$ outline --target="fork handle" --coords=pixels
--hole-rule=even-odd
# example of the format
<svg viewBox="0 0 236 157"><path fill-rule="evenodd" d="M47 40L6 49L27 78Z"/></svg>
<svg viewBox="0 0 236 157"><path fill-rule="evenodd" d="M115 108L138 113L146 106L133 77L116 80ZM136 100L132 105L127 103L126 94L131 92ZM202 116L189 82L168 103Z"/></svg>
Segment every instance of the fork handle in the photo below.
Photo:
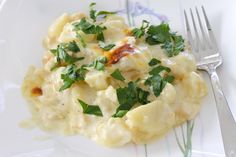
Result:
<svg viewBox="0 0 236 157"><path fill-rule="evenodd" d="M233 116L231 112L226 99L222 90L218 76L216 72L215 68L210 68L208 70L210 77L215 99L217 107L218 114L220 125L222 137L224 145L224 149L225 151L226 157L236 157L236 124L234 120Z"/></svg>

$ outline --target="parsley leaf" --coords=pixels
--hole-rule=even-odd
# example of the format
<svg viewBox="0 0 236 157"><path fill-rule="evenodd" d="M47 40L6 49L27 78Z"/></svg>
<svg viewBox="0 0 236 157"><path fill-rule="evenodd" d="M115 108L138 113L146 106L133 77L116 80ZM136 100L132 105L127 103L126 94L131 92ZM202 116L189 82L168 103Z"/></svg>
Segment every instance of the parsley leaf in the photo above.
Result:
<svg viewBox="0 0 236 157"><path fill-rule="evenodd" d="M95 29L95 25L87 21L85 17L83 18L78 22L76 22L72 24L74 27L73 31L74 30L77 31L81 30L86 34L94 34L96 33Z"/></svg>
<svg viewBox="0 0 236 157"><path fill-rule="evenodd" d="M116 110L116 112L113 116L113 117L117 117L118 116L117 113L121 110L128 110L126 111L130 110L138 101L137 98L137 92L135 83L131 82L130 83L129 81L128 86L129 87L119 88L116 90L117 94L118 101L120 105Z"/></svg>
<svg viewBox="0 0 236 157"><path fill-rule="evenodd" d="M89 105L83 101L79 99L78 100L83 110L83 113L88 114L99 116L103 116L102 112L99 106L91 105Z"/></svg>
<svg viewBox="0 0 236 157"><path fill-rule="evenodd" d="M151 86L155 96L158 97L164 88L166 84L166 81L158 74L153 76L152 76L148 78L145 82L145 84Z"/></svg>
<svg viewBox="0 0 236 157"><path fill-rule="evenodd" d="M80 51L79 47L78 46L75 41L73 41L68 43L67 43L65 47L66 49L75 53Z"/></svg>
<svg viewBox="0 0 236 157"><path fill-rule="evenodd" d="M104 15L105 18L107 15L116 14L117 12L104 11L100 11L97 13L97 17L101 15Z"/></svg>
<svg viewBox="0 0 236 157"><path fill-rule="evenodd" d="M164 71L169 72L172 70L170 68L163 66L159 65L161 66L158 66L152 69L149 73L151 75L158 75L161 71L166 70Z"/></svg>
<svg viewBox="0 0 236 157"><path fill-rule="evenodd" d="M62 71L61 78L62 79L64 84L63 85L59 90L60 91L62 91L66 89L71 87L71 85L77 81L79 81L84 80L85 74L87 71L84 67L83 65L81 68L77 69L78 68L74 65L70 65L68 66Z"/></svg>
<svg viewBox="0 0 236 157"><path fill-rule="evenodd" d="M171 32L168 24L166 23L161 23L161 24L156 26L152 25L148 28L147 34L146 41L149 45L152 45L161 44L161 48L166 50L168 57L172 57L177 55L182 51L184 50L184 40L181 36Z"/></svg>
<svg viewBox="0 0 236 157"><path fill-rule="evenodd" d="M97 25L96 28L97 40L99 41L103 41L104 42L105 41L103 31L104 29L105 31L106 27L101 27Z"/></svg>
<svg viewBox="0 0 236 157"><path fill-rule="evenodd" d="M169 34L170 30L169 25L165 23L161 23L161 24L156 26L152 25L149 27L147 33L148 35L146 39L146 42L151 45L155 45L158 44L166 42L164 41L169 41L170 39L170 32Z"/></svg>
<svg viewBox="0 0 236 157"><path fill-rule="evenodd" d="M118 80L122 81L126 80L125 79L122 75L119 69L116 69L111 75L112 77Z"/></svg>
<svg viewBox="0 0 236 157"><path fill-rule="evenodd" d="M70 51L74 53L76 53L80 51L80 50L76 42L74 40L68 43L60 43L57 48L58 49L52 49L51 51L55 56L56 52L60 49L66 51Z"/></svg>
<svg viewBox="0 0 236 157"><path fill-rule="evenodd" d="M105 45L105 43L103 42L99 42L99 47L103 49L104 51L108 51L112 49L115 45L116 44L111 44Z"/></svg>
<svg viewBox="0 0 236 157"><path fill-rule="evenodd" d="M154 58L152 59L151 59L149 63L148 62L149 66L154 66L162 62Z"/></svg>
<svg viewBox="0 0 236 157"><path fill-rule="evenodd" d="M107 28L105 27L104 27L97 25L91 23L84 18L83 18L79 21L81 22L76 22L72 24L74 27L73 31L74 29L74 31L78 31L80 30L84 32L86 34L95 34L97 36L97 40L100 41L104 41L103 29L104 30Z"/></svg>
<svg viewBox="0 0 236 157"><path fill-rule="evenodd" d="M138 87L137 90L137 95L138 101L139 103L144 105L145 104L149 103L151 101L148 101L148 97L150 93L149 92L142 89Z"/></svg>
<svg viewBox="0 0 236 157"><path fill-rule="evenodd" d="M93 68L100 71L103 70L104 70L105 66L105 65L107 62L107 58L105 57L100 57L94 61L90 64L87 66L91 67L95 67Z"/></svg>
<svg viewBox="0 0 236 157"><path fill-rule="evenodd" d="M165 75L165 78L161 77L160 72L165 71L168 73L172 70L171 69L167 67L160 65L158 66L153 68L149 73L151 76L145 81L145 85L147 85L151 86L152 89L155 96L158 97L160 95L166 84L168 82L170 83L174 81L174 76L169 75Z"/></svg>
<svg viewBox="0 0 236 157"><path fill-rule="evenodd" d="M116 90L117 94L118 101L120 105L116 110L116 113L111 117L122 117L137 103L145 104L149 102L147 99L149 95L149 92L142 89L138 87L137 87L136 83L132 82L130 82L129 81L128 86L129 87L119 88Z"/></svg>
<svg viewBox="0 0 236 157"><path fill-rule="evenodd" d="M95 3L91 3L90 6L90 18L93 19L94 22L96 22L97 17L103 15L105 17L110 14L115 14L116 12L103 11L99 11L97 14L97 11L92 8L97 4Z"/></svg>
<svg viewBox="0 0 236 157"><path fill-rule="evenodd" d="M75 41L71 41L73 42L66 43L62 43L57 46L57 49L52 49L50 50L53 55L56 56L57 61L51 69L51 71L62 65L68 64L66 65L72 64L80 60L82 60L85 58L83 57L78 57L80 58L74 57L72 54L72 56L67 53L67 51L72 51L70 52L76 53L80 50L78 46Z"/></svg>
<svg viewBox="0 0 236 157"><path fill-rule="evenodd" d="M130 110L119 110L111 117L117 118L118 117L122 117L126 115L126 113Z"/></svg>
<svg viewBox="0 0 236 157"><path fill-rule="evenodd" d="M164 79L166 81L170 83L172 83L174 81L175 77L171 75L167 75Z"/></svg>
<svg viewBox="0 0 236 157"><path fill-rule="evenodd" d="M93 19L94 23L96 20L96 16L95 13L96 15L96 10L92 9L94 8L92 7L96 5L96 3L92 3L89 5L90 9L90 18Z"/></svg>
<svg viewBox="0 0 236 157"><path fill-rule="evenodd" d="M80 41L82 46L85 47L86 47L86 43L83 37L77 32L76 31L76 36Z"/></svg>
<svg viewBox="0 0 236 157"><path fill-rule="evenodd" d="M183 40L182 36L179 36L175 34L172 34L171 36L171 40L169 41L167 41L160 47L166 50L168 57L172 57L177 55L182 51L183 51L185 46L184 43L184 38Z"/></svg>
<svg viewBox="0 0 236 157"><path fill-rule="evenodd" d="M133 36L136 38L142 38L140 37L144 36L146 30L149 26L149 22L145 20L142 21L142 26L139 28L134 28L132 31Z"/></svg>

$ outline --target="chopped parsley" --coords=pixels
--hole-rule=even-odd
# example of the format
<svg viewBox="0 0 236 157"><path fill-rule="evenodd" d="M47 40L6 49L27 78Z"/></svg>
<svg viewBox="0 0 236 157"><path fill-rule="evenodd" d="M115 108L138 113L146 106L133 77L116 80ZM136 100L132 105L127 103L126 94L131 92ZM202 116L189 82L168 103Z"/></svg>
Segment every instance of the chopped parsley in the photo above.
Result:
<svg viewBox="0 0 236 157"><path fill-rule="evenodd" d="M156 26L152 25L148 28L147 34L146 41L149 45L154 45L161 44L161 48L165 49L168 56L169 57L175 56L179 54L180 52L184 50L184 38L183 40L182 36L178 35L175 33L171 32L168 24L166 23L161 23L161 24Z"/></svg>
<svg viewBox="0 0 236 157"><path fill-rule="evenodd" d="M103 42L99 42L99 47L103 49L104 51L108 51L112 49L115 45L116 44L111 44L105 45L105 43Z"/></svg>
<svg viewBox="0 0 236 157"><path fill-rule="evenodd" d="M161 24L156 26L152 25L148 28L146 42L150 45L154 45L163 43L169 40L170 40L170 30L169 25L165 23L161 23Z"/></svg>
<svg viewBox="0 0 236 157"><path fill-rule="evenodd" d="M76 42L75 41L71 41L73 42L66 43L64 46L66 50L70 51L75 53L80 51L80 50Z"/></svg>
<svg viewBox="0 0 236 157"><path fill-rule="evenodd" d="M151 101L148 101L148 97L150 93L148 91L142 90L142 89L138 87L137 90L137 95L138 101L139 103L144 105L145 104L149 103Z"/></svg>
<svg viewBox="0 0 236 157"><path fill-rule="evenodd" d="M170 83L172 83L174 81L175 77L171 75L167 75L164 79L166 81Z"/></svg>
<svg viewBox="0 0 236 157"><path fill-rule="evenodd" d="M70 51L74 53L76 53L80 51L80 50L78 46L75 41L71 41L73 42L66 43L62 43L57 46L57 49L52 49L50 50L53 55L56 56L57 63L55 64L54 65L51 69L51 71L62 65L67 65L72 64L80 60L83 60L84 58L85 57L80 57L78 58L68 54L68 51Z"/></svg>
<svg viewBox="0 0 236 157"><path fill-rule="evenodd" d="M124 110L120 109L118 110L117 108L117 112L111 117L117 118L115 117L122 117L126 115L126 113L130 110Z"/></svg>
<svg viewBox="0 0 236 157"><path fill-rule="evenodd" d="M162 62L154 58L152 59L151 59L149 63L148 62L149 66L154 66L161 63Z"/></svg>
<svg viewBox="0 0 236 157"><path fill-rule="evenodd" d="M104 41L103 29L104 31L106 28L106 27L98 25L93 24L86 20L86 18L83 18L79 21L81 22L76 22L72 24L74 27L74 31L78 31L80 30L84 32L86 34L95 34L98 41Z"/></svg>
<svg viewBox="0 0 236 157"><path fill-rule="evenodd" d="M116 113L111 117L123 117L136 103L145 104L149 103L149 101L147 99L149 95L149 92L142 89L138 87L137 87L136 83L132 82L129 82L127 87L121 88L116 89L118 101L120 105L116 110Z"/></svg>
<svg viewBox="0 0 236 157"><path fill-rule="evenodd" d="M161 47L162 48L166 50L168 57L176 56L177 55L182 51L184 50L184 39L181 37L183 36L177 35L174 33L175 34L171 34L170 39L170 40L165 42Z"/></svg>
<svg viewBox="0 0 236 157"><path fill-rule="evenodd" d="M85 76L85 75L87 71L84 67L85 66L82 66L78 69L76 65L70 65L68 66L62 71L61 78L62 79L64 84L63 85L59 90L60 91L62 91L66 89L71 87L73 83L77 82L78 81L84 80Z"/></svg>
<svg viewBox="0 0 236 157"><path fill-rule="evenodd" d="M142 21L142 26L139 28L134 28L132 31L133 36L136 38L142 38L140 37L144 36L146 30L149 26L149 22L145 20Z"/></svg>
<svg viewBox="0 0 236 157"><path fill-rule="evenodd" d="M93 2L93 4L92 2L89 6L90 10L90 18L93 19L94 23L96 20L96 10L93 9L93 7L97 4Z"/></svg>
<svg viewBox="0 0 236 157"><path fill-rule="evenodd" d="M154 75L150 77L145 81L145 85L147 85L151 86L155 96L158 97L164 88L166 84L166 81L158 74L159 75Z"/></svg>
<svg viewBox="0 0 236 157"><path fill-rule="evenodd" d="M86 43L83 37L77 32L76 33L76 37L79 39L82 46L82 47L86 47Z"/></svg>
<svg viewBox="0 0 236 157"><path fill-rule="evenodd" d="M171 69L167 67L160 65L159 65L155 67L149 72L150 77L145 81L145 85L147 85L151 87L155 96L158 97L160 95L164 88L167 82L172 83L174 80L174 76L166 74L163 78L160 74L162 71L166 71L168 74L171 70Z"/></svg>
<svg viewBox="0 0 236 157"><path fill-rule="evenodd" d="M83 110L83 113L88 114L99 116L103 116L102 112L99 106L91 105L89 105L83 101L79 99L78 100Z"/></svg>
<svg viewBox="0 0 236 157"><path fill-rule="evenodd" d="M122 75L119 69L116 69L111 75L112 77L118 80L122 81L126 80L125 79Z"/></svg>
<svg viewBox="0 0 236 157"><path fill-rule="evenodd" d="M163 66L160 65L152 69L149 73L151 75L157 75L162 71L170 72L172 70L170 68Z"/></svg>
<svg viewBox="0 0 236 157"><path fill-rule="evenodd" d="M97 70L101 71L105 69L105 65L107 62L107 58L105 57L100 57L94 61L90 64L87 66L92 67Z"/></svg>
<svg viewBox="0 0 236 157"><path fill-rule="evenodd" d="M106 17L108 15L112 14L116 14L116 12L102 11L96 12L98 11L94 10L94 5L95 7L96 3L91 3L89 7L90 7L90 18L93 19L94 22L96 22L98 16L101 16Z"/></svg>

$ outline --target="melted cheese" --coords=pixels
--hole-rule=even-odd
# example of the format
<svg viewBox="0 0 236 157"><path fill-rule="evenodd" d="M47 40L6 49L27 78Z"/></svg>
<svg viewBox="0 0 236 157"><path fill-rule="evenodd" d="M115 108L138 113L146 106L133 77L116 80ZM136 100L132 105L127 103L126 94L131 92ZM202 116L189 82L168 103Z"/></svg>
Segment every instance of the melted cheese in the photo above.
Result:
<svg viewBox="0 0 236 157"><path fill-rule="evenodd" d="M49 29L48 35L45 41L46 51L43 60L43 67L39 68L31 67L28 72L23 83L22 88L23 94L30 103L30 107L32 112L32 120L41 128L45 130L56 131L65 134L81 134L89 137L99 143L108 146L121 146L130 142L141 143L145 143L156 137L159 137L175 126L187 120L194 118L199 111L202 97L206 95L207 91L205 82L202 78L196 71L196 66L194 58L189 52L183 52L174 57L168 58L159 45L151 46L146 44L143 39L136 40L135 38L126 34L130 29L121 17L113 15L109 16L104 20L103 24L107 29L103 32L107 43L115 43L115 49L125 44L130 44L134 49L134 53L123 57L115 64L105 67L105 71L98 71L92 68L89 68L84 81L73 84L69 89L59 92L60 87L64 84L61 78L61 72L65 67L58 68L54 71L49 70L56 62L56 58L51 54L49 50L56 47L60 42L68 42L74 40L80 42L77 38L72 26L72 23L80 20L85 15L81 14L68 15L64 13ZM116 88L123 86L119 81L113 79L110 75L115 69L119 69L126 79L126 84L130 81L134 81L140 77L143 81L147 78L150 67L148 63L152 58L156 58L162 61L163 65L169 67L176 80L174 84L167 83L160 96L156 97L151 91L150 97L151 102L145 105L137 106L131 110L122 118L111 118L114 113L119 105L116 94ZM85 59L77 63L77 66L90 63L100 56L105 55L109 55L110 52L105 52L100 49L97 43L94 35L87 35L82 32L79 32L84 38L87 43L87 48L80 47L82 52L76 53L77 57L85 57ZM82 109L78 102L78 98L89 104L98 105L104 116L100 117L93 115L87 115L82 113ZM42 90L41 95L36 96L31 94L32 89L36 87ZM141 86L150 91L141 81Z"/></svg>

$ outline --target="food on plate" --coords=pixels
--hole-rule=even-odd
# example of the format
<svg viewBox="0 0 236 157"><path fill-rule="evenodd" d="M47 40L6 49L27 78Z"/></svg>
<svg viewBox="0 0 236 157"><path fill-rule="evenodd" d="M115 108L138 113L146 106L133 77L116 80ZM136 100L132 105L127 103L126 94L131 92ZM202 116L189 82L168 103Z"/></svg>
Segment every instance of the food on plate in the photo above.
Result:
<svg viewBox="0 0 236 157"><path fill-rule="evenodd" d="M169 24L163 22L157 25L153 25L143 19L141 27L129 27L123 18L114 12L102 11L95 11L95 3L90 4L90 16L80 13L70 14L64 14L60 17L50 26L48 34L44 42L45 48L45 52L43 56L43 67L37 67L31 66L28 71L23 82L22 89L22 93L29 103L29 106L32 113L32 121L39 127L44 130L57 132L68 135L82 134L101 144L108 146L121 146L130 142L139 143L146 143L165 134L171 129L184 122L193 119L198 113L201 107L200 102L207 93L206 83L196 69L196 64L193 55L189 52L182 36L170 30Z"/></svg>

